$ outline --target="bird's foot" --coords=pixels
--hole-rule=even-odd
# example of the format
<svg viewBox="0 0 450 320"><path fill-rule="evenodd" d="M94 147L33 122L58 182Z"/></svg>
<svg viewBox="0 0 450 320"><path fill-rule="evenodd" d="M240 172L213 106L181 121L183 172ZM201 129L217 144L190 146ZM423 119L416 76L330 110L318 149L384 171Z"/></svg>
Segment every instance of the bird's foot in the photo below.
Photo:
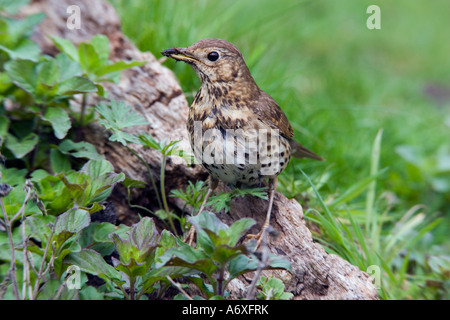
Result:
<svg viewBox="0 0 450 320"><path fill-rule="evenodd" d="M258 249L264 239L265 230L268 228L264 228L257 234L250 234L246 235L246 238L252 240L257 240L257 243L255 248L254 249L254 250Z"/></svg>
<svg viewBox="0 0 450 320"><path fill-rule="evenodd" d="M188 233L184 239L184 242L191 246L192 246L195 234L195 229L192 225Z"/></svg>

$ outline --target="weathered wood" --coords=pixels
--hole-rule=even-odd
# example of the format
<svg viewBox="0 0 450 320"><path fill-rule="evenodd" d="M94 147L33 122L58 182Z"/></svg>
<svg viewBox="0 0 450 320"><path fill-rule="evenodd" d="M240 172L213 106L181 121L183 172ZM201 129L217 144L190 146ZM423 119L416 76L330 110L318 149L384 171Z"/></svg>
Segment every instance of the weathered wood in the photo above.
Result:
<svg viewBox="0 0 450 320"><path fill-rule="evenodd" d="M113 7L109 4L100 0L80 0L75 3L81 8L81 30L70 30L65 26L68 17L67 8L72 4L70 0L42 0L33 2L22 10L21 14L27 15L36 12L45 12L48 17L35 31L33 38L47 54L56 54L57 50L48 38L49 35L56 35L68 39L76 44L90 39L94 34L103 33L110 39L111 60L124 59L145 60L148 64L123 71L120 84L104 83L109 99L121 100L146 117L152 125L129 129L131 133L138 133L144 130L149 132L157 139L181 140L187 145L187 132L185 124L188 112L188 105L184 95L173 73L165 67L149 52L140 52L123 34L120 27L120 21ZM377 299L377 292L367 274L336 255L326 253L320 245L314 242L310 232L306 226L301 205L297 201L288 199L278 192L275 197L271 224L280 234L276 240L271 239L268 244L269 250L278 255L284 256L292 262L292 273L284 271L272 271L282 280L297 299ZM117 172L124 172L128 177L149 182L149 177L145 167L140 160L119 144L109 142L105 131L100 126L93 124L84 131L84 139L93 144L114 166ZM168 192L173 189L185 188L189 181L204 180L207 176L204 170L198 165L189 166L174 158L167 162L165 186ZM252 197L234 200L230 214L218 214L224 222L230 224L241 217L250 217L258 221L254 231L264 223L267 201ZM114 192L111 198L115 205L119 219L125 223L136 222L137 214L126 205L126 194L124 189L119 187ZM130 147L148 162L154 176L158 181L161 163L161 155L157 152L134 145ZM132 201L151 208L157 207L150 182L145 190L137 190L132 196ZM232 298L244 297L251 280L251 275L233 280L228 287ZM168 198L171 207L179 210L184 206L180 199ZM94 105L100 100L95 97L89 100L89 105ZM225 190L226 186L220 185L220 189Z"/></svg>

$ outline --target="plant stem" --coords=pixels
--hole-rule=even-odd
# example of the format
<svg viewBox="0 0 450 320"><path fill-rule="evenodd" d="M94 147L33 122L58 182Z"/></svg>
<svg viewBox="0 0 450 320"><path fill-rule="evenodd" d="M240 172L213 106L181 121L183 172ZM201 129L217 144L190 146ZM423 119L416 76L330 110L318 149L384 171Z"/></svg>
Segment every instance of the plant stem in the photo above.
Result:
<svg viewBox="0 0 450 320"><path fill-rule="evenodd" d="M30 271L27 258L28 252L27 247L28 241L26 233L26 226L25 222L24 215L22 215L22 236L23 258L23 276L22 295L22 299L25 300L26 298L26 293L27 285L30 289Z"/></svg>
<svg viewBox="0 0 450 320"><path fill-rule="evenodd" d="M266 268L269 263L269 258L267 244L266 240L267 232L265 232L263 236L262 249L261 247L262 254L258 267L254 275L254 277L247 292L246 298L244 299L249 300L254 300L256 295L256 285L261 275L262 271Z"/></svg>
<svg viewBox="0 0 450 320"><path fill-rule="evenodd" d="M178 234L175 227L169 210L165 192L165 188L164 184L165 174L166 160L167 158L164 154L163 157L161 167L161 174L160 181L161 195L163 202L165 211L166 211L171 228L175 235L178 236Z"/></svg>
<svg viewBox="0 0 450 320"><path fill-rule="evenodd" d="M125 147L142 162L148 171L152 186L156 194L156 197L158 202L159 208L163 208L159 193L150 168L147 162L135 151L127 146Z"/></svg>
<svg viewBox="0 0 450 320"><path fill-rule="evenodd" d="M14 243L12 235L11 223L8 217L2 198L0 198L0 204L4 218L4 224L7 231L8 237L11 253L11 259L9 272L10 274L13 287L12 286L14 296L18 300L20 299L18 287L17 282L16 273L15 254L15 250Z"/></svg>
<svg viewBox="0 0 450 320"><path fill-rule="evenodd" d="M225 269L225 265L222 265L220 270L219 277L217 279L217 294L221 296L223 296L223 285Z"/></svg>
<svg viewBox="0 0 450 320"><path fill-rule="evenodd" d="M121 290L124 295L125 299L130 300L130 298L128 294L125 289L124 289L122 285L118 284L117 284L118 286Z"/></svg>
<svg viewBox="0 0 450 320"><path fill-rule="evenodd" d="M127 194L128 198L127 201L128 205L130 208L134 208L146 211L147 212L152 215L154 215L154 212L151 210L145 207L139 205L135 205L131 203L130 196L130 188L127 188Z"/></svg>
<svg viewBox="0 0 450 320"><path fill-rule="evenodd" d="M33 292L33 296L29 298L33 301L36 297L38 292L39 287L39 283L44 274L44 266L46 259L49 247L52 241L52 238L56 228L57 220L58 222L58 217L57 217L52 228L45 247L43 256L41 264L38 272L36 275L36 279ZM50 263L52 259L50 259L49 263Z"/></svg>
<svg viewBox="0 0 450 320"><path fill-rule="evenodd" d="M166 276L167 279L182 293L187 299L192 300L194 299L182 288L180 284L177 283L170 278L170 276Z"/></svg>
<svg viewBox="0 0 450 320"><path fill-rule="evenodd" d="M134 278L133 276L129 278L130 284L130 292L129 299L131 300L135 300L135 276Z"/></svg>
<svg viewBox="0 0 450 320"><path fill-rule="evenodd" d="M86 93L85 92L82 96L81 112L80 115L80 125L83 126L84 126L84 121L85 115L87 104L88 97Z"/></svg>
<svg viewBox="0 0 450 320"><path fill-rule="evenodd" d="M40 143L36 144L33 150L30 154L29 167L29 172L31 173L34 169L34 164L36 156L38 151L39 144ZM38 116L37 118L36 116L36 121L34 125L33 132L39 137L40 137L41 127L42 121L40 116ZM42 114L45 114L46 109L44 105L40 105L42 112Z"/></svg>

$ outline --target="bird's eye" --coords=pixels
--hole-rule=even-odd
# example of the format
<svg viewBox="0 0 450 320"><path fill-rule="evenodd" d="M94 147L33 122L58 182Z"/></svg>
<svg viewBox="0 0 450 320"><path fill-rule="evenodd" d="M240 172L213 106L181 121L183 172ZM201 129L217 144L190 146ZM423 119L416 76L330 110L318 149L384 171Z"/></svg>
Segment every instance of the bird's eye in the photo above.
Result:
<svg viewBox="0 0 450 320"><path fill-rule="evenodd" d="M207 57L208 59L209 60L213 62L217 60L218 60L219 56L219 53L214 51L213 51L209 53Z"/></svg>

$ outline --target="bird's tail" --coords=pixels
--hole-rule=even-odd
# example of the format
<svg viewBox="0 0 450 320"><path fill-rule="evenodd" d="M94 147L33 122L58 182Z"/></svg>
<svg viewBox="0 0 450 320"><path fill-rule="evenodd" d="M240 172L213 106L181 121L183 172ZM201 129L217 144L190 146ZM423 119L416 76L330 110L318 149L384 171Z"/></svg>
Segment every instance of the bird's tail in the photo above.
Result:
<svg viewBox="0 0 450 320"><path fill-rule="evenodd" d="M321 161L325 161L324 160L323 158L304 147L295 141L294 140L290 140L291 150L291 156L298 158L310 158Z"/></svg>

